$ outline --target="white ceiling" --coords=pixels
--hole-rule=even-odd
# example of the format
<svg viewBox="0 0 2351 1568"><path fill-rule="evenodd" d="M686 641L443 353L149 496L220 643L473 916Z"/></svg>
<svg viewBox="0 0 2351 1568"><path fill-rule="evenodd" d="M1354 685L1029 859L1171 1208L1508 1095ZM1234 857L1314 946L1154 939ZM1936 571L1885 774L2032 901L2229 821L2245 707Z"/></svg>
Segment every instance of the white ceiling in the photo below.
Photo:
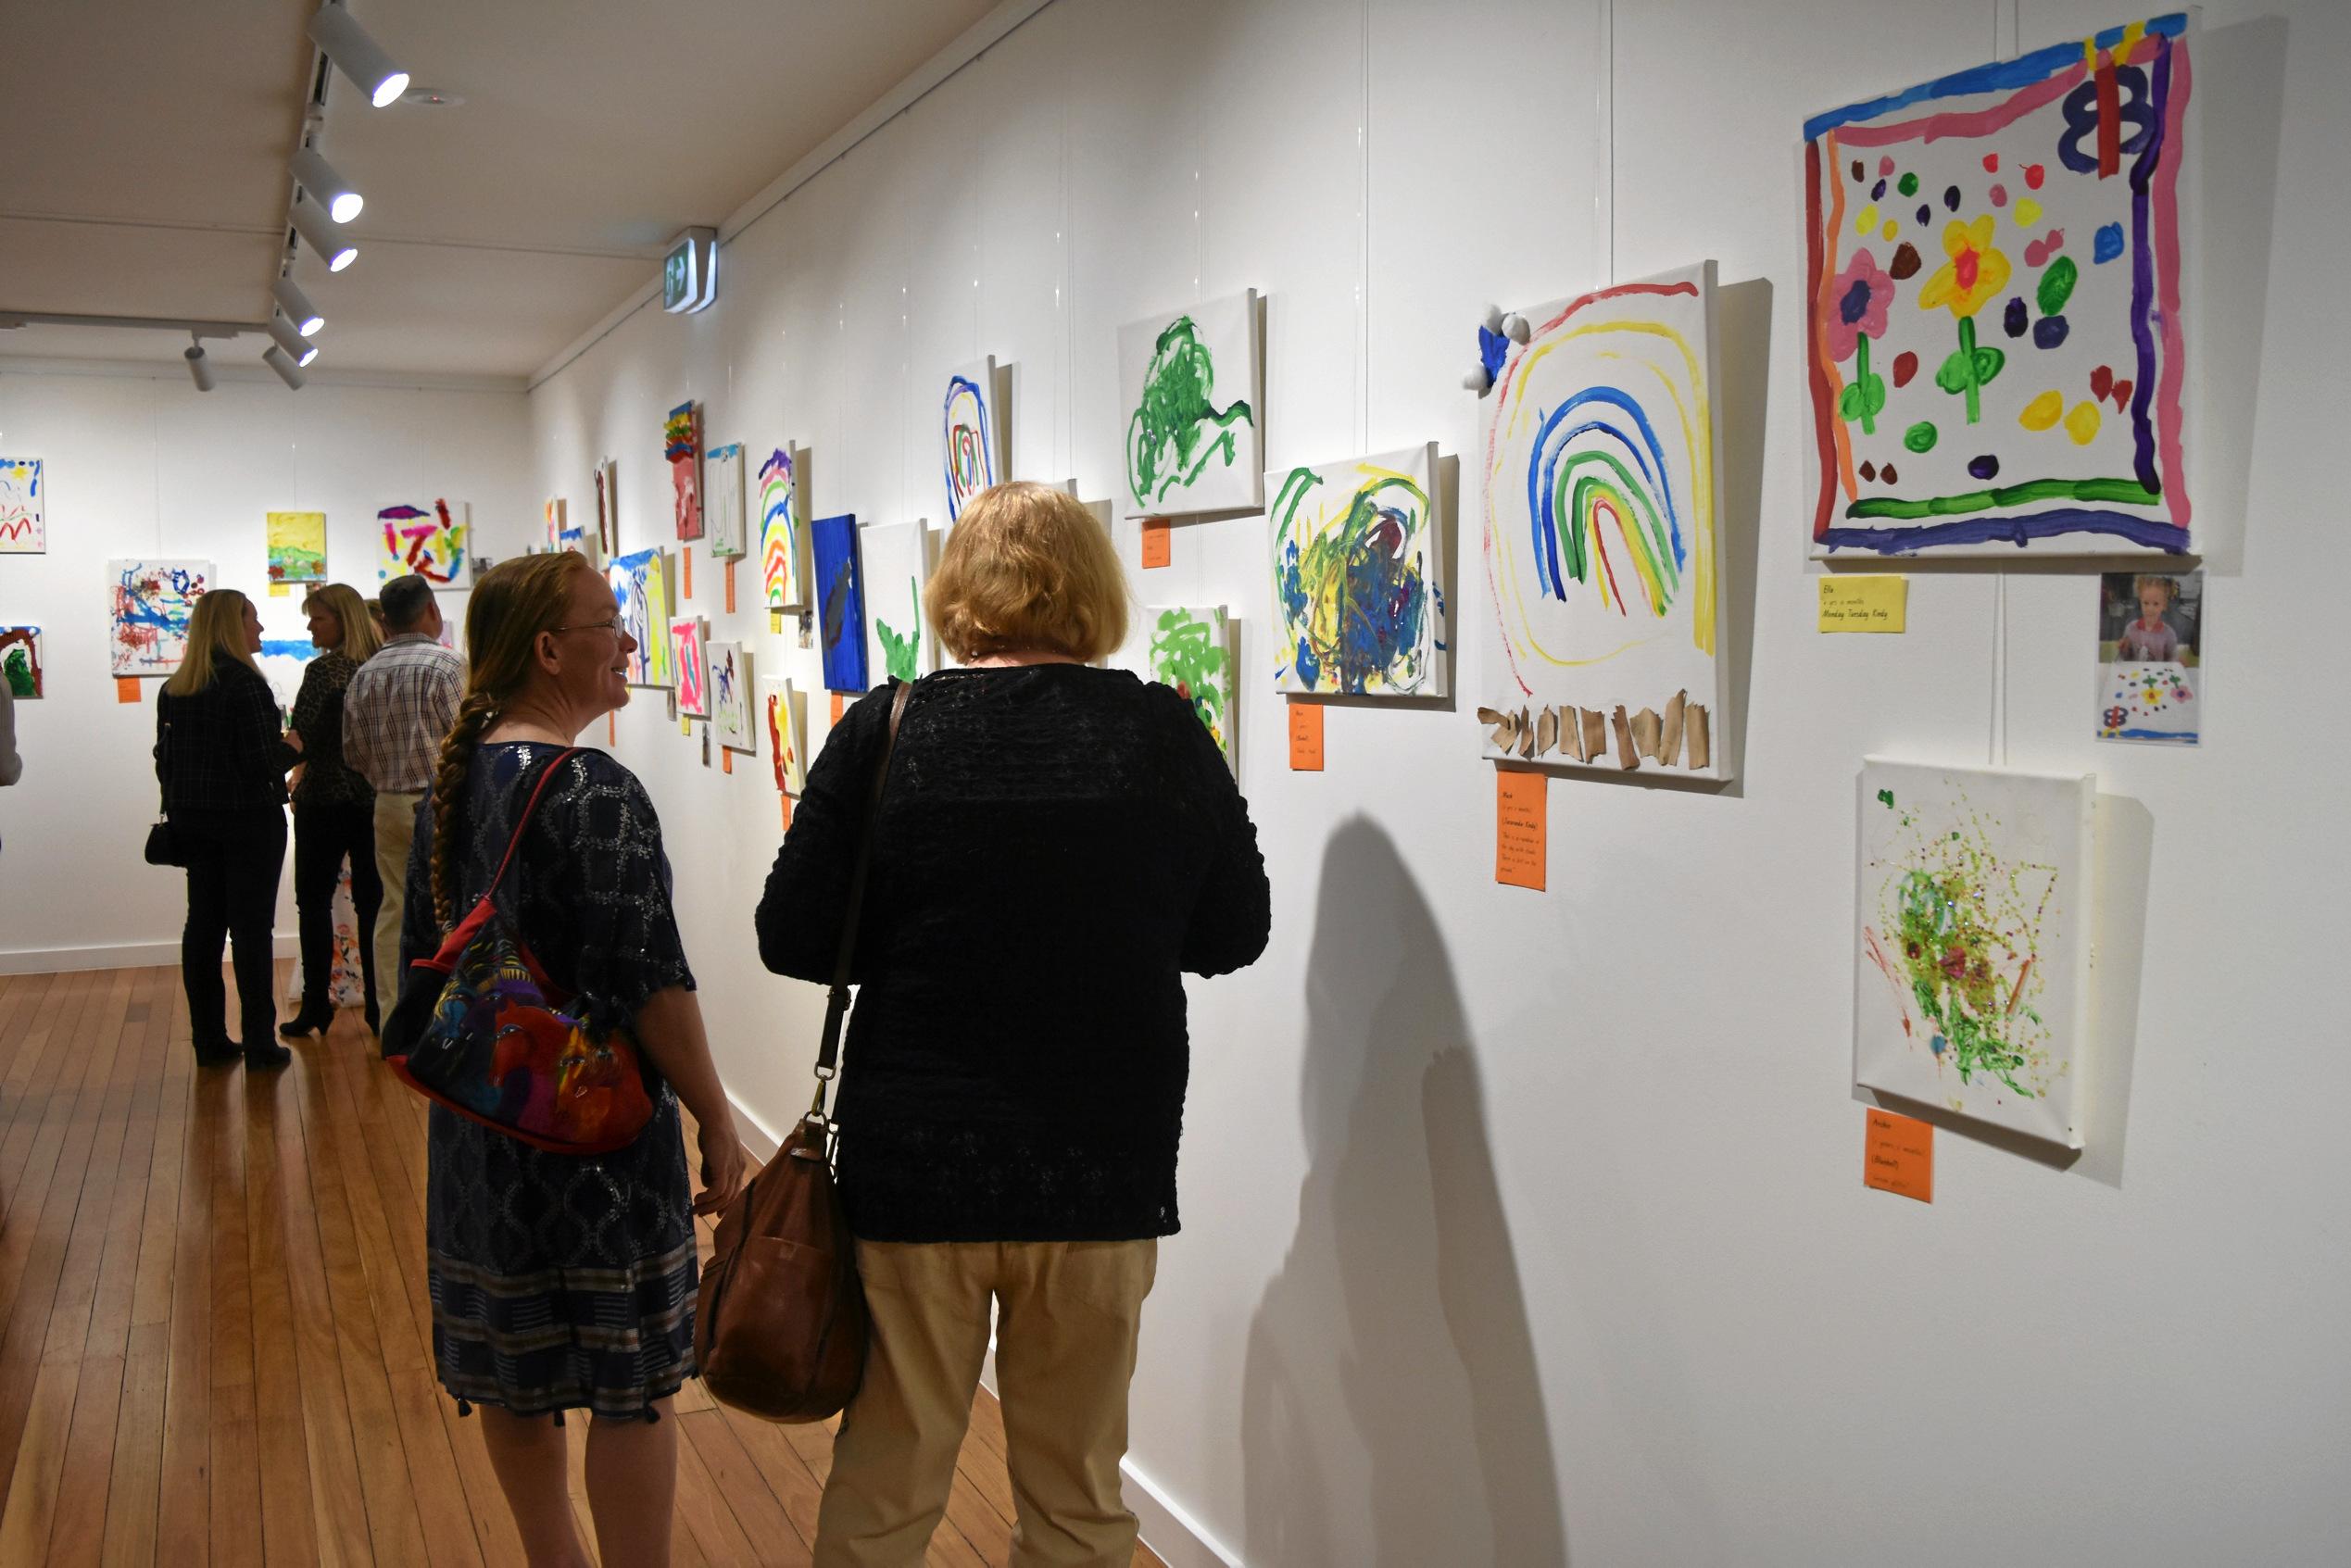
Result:
<svg viewBox="0 0 2351 1568"><path fill-rule="evenodd" d="M518 377L529 374L653 275L663 242L686 225L717 223L991 10L991 0L356 0L354 15L414 80L465 100L459 107L371 107L345 78L332 81L320 147L368 202L349 231L361 246L358 262L333 277L304 249L294 273L327 319L318 370ZM0 102L9 106L0 164L0 310L258 320L266 315L312 56L304 28L314 0L9 0L0 7ZM0 356L177 360L183 335L61 326L0 331ZM217 360L257 358L265 342L252 336L211 347Z"/></svg>

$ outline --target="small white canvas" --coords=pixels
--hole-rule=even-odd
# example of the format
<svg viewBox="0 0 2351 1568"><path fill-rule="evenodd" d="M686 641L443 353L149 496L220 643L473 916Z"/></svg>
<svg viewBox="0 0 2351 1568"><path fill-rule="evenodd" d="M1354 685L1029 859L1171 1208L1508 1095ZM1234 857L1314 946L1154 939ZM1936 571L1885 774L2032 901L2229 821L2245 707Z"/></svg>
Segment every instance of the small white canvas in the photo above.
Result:
<svg viewBox="0 0 2351 1568"><path fill-rule="evenodd" d="M740 642L711 639L707 646L710 714L714 735L721 746L738 752L755 753L758 749L757 735L758 722L754 715L749 653Z"/></svg>
<svg viewBox="0 0 2351 1568"><path fill-rule="evenodd" d="M993 356L954 369L947 381L942 408L942 458L948 523L949 528L977 494L1009 476L1009 430L996 392L997 371Z"/></svg>
<svg viewBox="0 0 2351 1568"><path fill-rule="evenodd" d="M748 554L745 501L745 449L739 442L710 448L705 456L705 536L712 557L722 559L738 558Z"/></svg>
<svg viewBox="0 0 2351 1568"><path fill-rule="evenodd" d="M2072 1148L2081 1148L2082 1059L2090 1035L2094 776L1916 764L1872 757L1865 759L1858 788L1854 1078L1856 1085Z"/></svg>
<svg viewBox="0 0 2351 1568"><path fill-rule="evenodd" d="M769 751L777 792L797 797L805 788L806 720L806 696L788 681L762 676L757 684L768 734Z"/></svg>
<svg viewBox="0 0 2351 1568"><path fill-rule="evenodd" d="M889 676L909 682L938 668L936 640L924 622L921 602L931 567L931 535L925 521L904 524L867 526L861 531L861 578L865 598L869 680L877 684Z"/></svg>
<svg viewBox="0 0 2351 1568"><path fill-rule="evenodd" d="M1222 606L1150 607L1142 612L1142 643L1138 672L1145 679L1168 685L1188 702L1228 765L1237 772L1238 624Z"/></svg>
<svg viewBox="0 0 2351 1568"><path fill-rule="evenodd" d="M1263 505L1263 344L1256 292L1252 290L1124 325L1119 332L1120 408L1125 423L1121 510L1125 516L1162 516L1255 510Z"/></svg>
<svg viewBox="0 0 2351 1568"><path fill-rule="evenodd" d="M1267 474L1276 621L1276 672L1278 690L1392 697L1440 697L1448 692L1443 561L1435 485L1436 443L1400 451Z"/></svg>

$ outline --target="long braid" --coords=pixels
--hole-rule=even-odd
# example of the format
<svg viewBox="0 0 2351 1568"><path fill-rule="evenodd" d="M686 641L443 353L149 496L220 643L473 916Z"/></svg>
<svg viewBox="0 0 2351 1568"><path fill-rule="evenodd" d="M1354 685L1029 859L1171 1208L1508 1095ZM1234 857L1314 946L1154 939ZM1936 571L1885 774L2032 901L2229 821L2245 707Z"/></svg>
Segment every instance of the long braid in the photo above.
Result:
<svg viewBox="0 0 2351 1568"><path fill-rule="evenodd" d="M499 701L488 693L476 690L465 695L456 719L443 741L434 785L434 832L432 859L432 887L437 925L445 934L455 924L460 806L472 760L481 736L498 709Z"/></svg>

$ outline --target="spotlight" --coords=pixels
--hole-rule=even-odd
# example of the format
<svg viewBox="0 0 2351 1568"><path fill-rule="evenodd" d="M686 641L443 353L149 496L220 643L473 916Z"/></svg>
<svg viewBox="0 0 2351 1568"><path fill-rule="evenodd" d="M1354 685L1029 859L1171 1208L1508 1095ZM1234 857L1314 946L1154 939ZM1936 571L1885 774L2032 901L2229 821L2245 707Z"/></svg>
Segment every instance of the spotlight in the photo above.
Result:
<svg viewBox="0 0 2351 1568"><path fill-rule="evenodd" d="M364 206L364 197L335 172L315 147L304 146L295 156L290 166L293 176L313 201L321 205L336 223L346 223L357 217Z"/></svg>
<svg viewBox="0 0 2351 1568"><path fill-rule="evenodd" d="M305 384L307 378L283 349L273 346L262 354L263 360L290 390L298 390Z"/></svg>
<svg viewBox="0 0 2351 1568"><path fill-rule="evenodd" d="M297 367L307 367L316 357L319 351L318 346L306 341L285 317L273 313L267 326L267 332L279 348L283 349Z"/></svg>
<svg viewBox="0 0 2351 1568"><path fill-rule="evenodd" d="M191 346L183 351L183 357L195 387L200 392L210 392L216 384L216 374L201 343L193 339Z"/></svg>
<svg viewBox="0 0 2351 1568"><path fill-rule="evenodd" d="M315 308L307 296L290 278L282 276L274 283L272 291L274 298L297 332L306 337L314 335L322 329L325 320Z"/></svg>
<svg viewBox="0 0 2351 1568"><path fill-rule="evenodd" d="M373 107L383 107L397 99L408 88L409 74L399 69L357 22L343 4L322 4L308 24L308 34L345 75L368 94Z"/></svg>
<svg viewBox="0 0 2351 1568"><path fill-rule="evenodd" d="M333 233L314 203L296 202L291 209L290 220L293 227L333 272L339 272L355 261L358 253L356 245Z"/></svg>

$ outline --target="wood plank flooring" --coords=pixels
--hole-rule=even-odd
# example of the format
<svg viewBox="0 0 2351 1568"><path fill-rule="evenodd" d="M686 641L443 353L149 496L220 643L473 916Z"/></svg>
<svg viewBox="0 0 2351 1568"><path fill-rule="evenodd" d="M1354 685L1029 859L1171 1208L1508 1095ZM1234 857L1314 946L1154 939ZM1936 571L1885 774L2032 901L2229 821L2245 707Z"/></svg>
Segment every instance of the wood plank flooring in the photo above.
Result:
<svg viewBox="0 0 2351 1568"><path fill-rule="evenodd" d="M425 1103L383 1071L353 1010L280 1073L195 1070L176 968L0 976L0 1565L476 1564L522 1568L524 1557L478 1436L433 1379L423 1239ZM807 1564L832 1442L829 1427L776 1427L720 1407L691 1383L676 1399L681 1436L673 1560L679 1564ZM925 1560L934 1568L1005 1564L1013 1513L999 1411L981 1389L948 1512ZM580 1476L585 1421L571 1424L574 1509L593 1547ZM1137 1568L1164 1566L1145 1548Z"/></svg>

